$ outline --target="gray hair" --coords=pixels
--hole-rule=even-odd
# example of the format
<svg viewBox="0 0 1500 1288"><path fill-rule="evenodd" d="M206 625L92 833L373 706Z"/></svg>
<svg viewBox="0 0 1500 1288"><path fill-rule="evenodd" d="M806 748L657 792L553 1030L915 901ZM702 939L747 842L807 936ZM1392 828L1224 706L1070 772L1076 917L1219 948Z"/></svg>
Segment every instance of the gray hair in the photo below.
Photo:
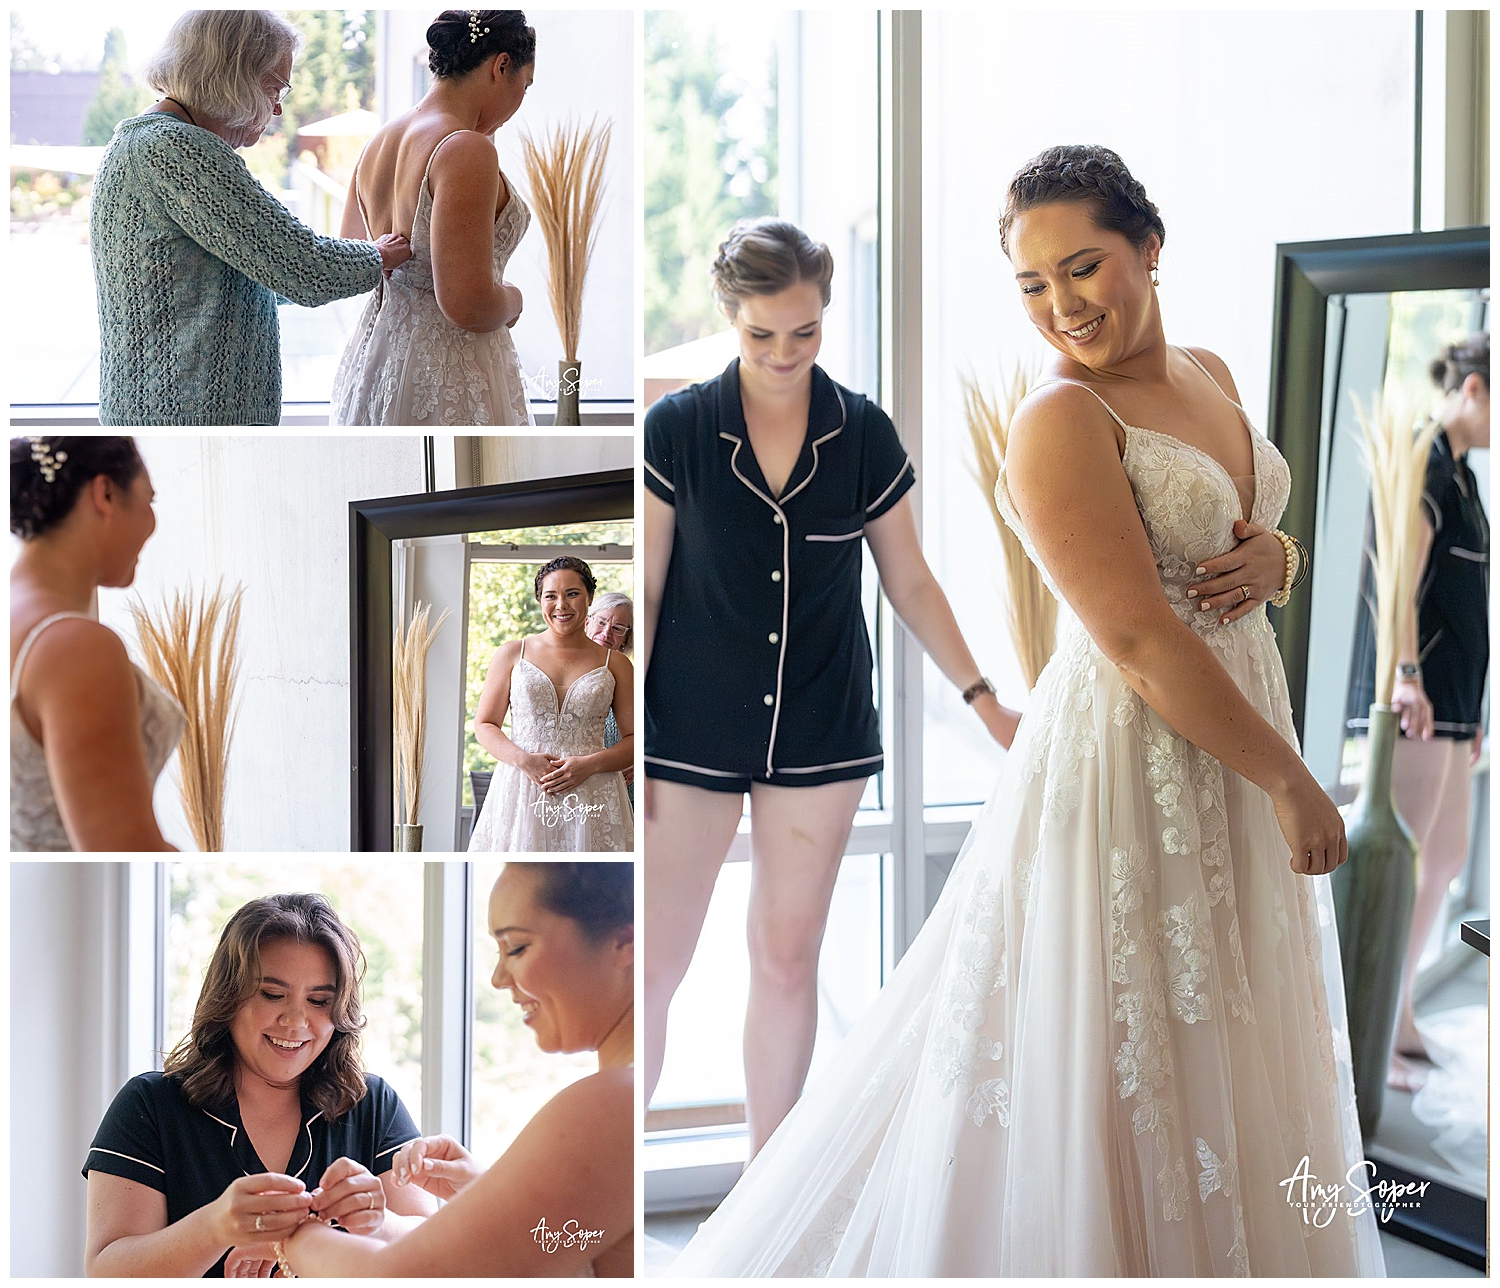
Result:
<svg viewBox="0 0 1500 1288"><path fill-rule="evenodd" d="M776 294L805 280L817 285L825 308L831 299L832 257L827 245L815 241L790 221L769 217L737 221L720 247L709 274L716 302L732 317L737 311L740 299L748 296Z"/></svg>
<svg viewBox="0 0 1500 1288"><path fill-rule="evenodd" d="M173 25L164 43L145 68L145 81L157 90L233 128L263 128L273 114L270 98L262 82L286 53L296 56L305 42L302 32L271 11L239 10L197 10L184 13Z"/></svg>
<svg viewBox="0 0 1500 1288"><path fill-rule="evenodd" d="M629 596L617 591L606 591L598 595L590 605L589 616L592 617L611 610L622 605L631 610L632 624L621 648L621 652L629 652L633 641L633 603Z"/></svg>

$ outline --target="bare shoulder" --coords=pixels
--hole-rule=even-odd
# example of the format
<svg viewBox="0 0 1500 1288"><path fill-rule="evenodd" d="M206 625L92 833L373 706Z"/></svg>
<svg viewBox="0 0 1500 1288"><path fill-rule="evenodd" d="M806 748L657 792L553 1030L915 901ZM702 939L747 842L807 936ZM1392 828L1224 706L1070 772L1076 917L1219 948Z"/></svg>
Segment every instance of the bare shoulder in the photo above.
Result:
<svg viewBox="0 0 1500 1288"><path fill-rule="evenodd" d="M1012 418L1006 464L1008 474L1017 466L1064 451L1110 443L1118 456L1123 453L1123 434L1100 398L1079 383L1058 380L1033 390L1020 403Z"/></svg>
<svg viewBox="0 0 1500 1288"><path fill-rule="evenodd" d="M499 181L498 153L492 138L473 130L458 130L437 141L428 173L434 195L444 183L457 185L486 184L488 194L492 196L497 189Z"/></svg>
<svg viewBox="0 0 1500 1288"><path fill-rule="evenodd" d="M628 656L617 649L609 653L607 665L609 669L618 679L628 681L633 675L633 666Z"/></svg>
<svg viewBox="0 0 1500 1288"><path fill-rule="evenodd" d="M634 1086L634 1069L628 1066L600 1071L568 1085L545 1104L532 1121L535 1126L552 1129L571 1123L585 1127L585 1141L597 1146L601 1134L616 1134L605 1132L610 1124L620 1124L628 1138L633 1120Z"/></svg>
<svg viewBox="0 0 1500 1288"><path fill-rule="evenodd" d="M510 640L501 644L492 658L492 667L499 666L508 669L513 666L522 655L523 644L530 640Z"/></svg>
<svg viewBox="0 0 1500 1288"><path fill-rule="evenodd" d="M1200 362L1224 392L1230 396L1237 403L1241 401L1236 385L1226 363L1216 354L1206 349L1192 346L1184 346L1185 350Z"/></svg>
<svg viewBox="0 0 1500 1288"><path fill-rule="evenodd" d="M54 623L38 636L32 646L23 675L31 688L38 681L46 683L80 680L103 685L131 677L132 666L124 643L115 632L95 621L79 618L69 618Z"/></svg>

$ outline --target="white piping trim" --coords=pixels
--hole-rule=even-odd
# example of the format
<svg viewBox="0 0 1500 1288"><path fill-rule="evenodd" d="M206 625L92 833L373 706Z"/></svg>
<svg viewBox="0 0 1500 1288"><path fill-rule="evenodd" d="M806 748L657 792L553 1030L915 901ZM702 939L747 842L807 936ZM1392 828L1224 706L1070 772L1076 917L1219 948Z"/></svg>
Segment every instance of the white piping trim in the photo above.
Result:
<svg viewBox="0 0 1500 1288"><path fill-rule="evenodd" d="M666 487L671 491L675 493L675 485L648 462L644 462L646 469Z"/></svg>
<svg viewBox="0 0 1500 1288"><path fill-rule="evenodd" d="M907 470L911 467L910 458L907 454L898 473L887 488L869 505L864 509L867 514L876 509L893 490L905 475Z"/></svg>
<svg viewBox="0 0 1500 1288"><path fill-rule="evenodd" d="M1488 555L1482 552L1471 551L1463 548L1455 547L1450 547L1449 553L1457 557L1480 563L1488 563Z"/></svg>
<svg viewBox="0 0 1500 1288"><path fill-rule="evenodd" d="M1424 489L1420 499L1427 507L1434 521L1433 524L1434 536L1441 532L1443 521L1441 510L1436 500L1431 493Z"/></svg>
<svg viewBox="0 0 1500 1288"><path fill-rule="evenodd" d="M833 385L834 391L840 405L841 415L840 424L828 434L812 442L813 463L807 477L790 492L785 493L778 499L783 505L799 492L806 487L816 473L819 462L818 449L820 445L839 435L844 429L847 419L846 407L836 385Z"/></svg>
<svg viewBox="0 0 1500 1288"><path fill-rule="evenodd" d="M378 1159L396 1151L415 1140L420 1139L420 1137L413 1137L396 1145L385 1151L381 1151L374 1156Z"/></svg>
<svg viewBox="0 0 1500 1288"><path fill-rule="evenodd" d="M783 606L775 692L773 696L773 716L766 754L766 773L773 773L773 756L780 711L787 643L787 631L789 612L789 523L780 505L760 490L737 468L737 456L745 440L721 430L718 436L735 444L730 461L731 471L750 491L768 504L779 518L783 537L783 557L781 576Z"/></svg>
<svg viewBox="0 0 1500 1288"><path fill-rule="evenodd" d="M209 1117L214 1121L231 1130L230 1146L233 1148L236 1139L238 1128L213 1115L206 1110L202 1110Z"/></svg>
<svg viewBox="0 0 1500 1288"><path fill-rule="evenodd" d="M311 1130L312 1123L322 1116L322 1111L318 1111L304 1124L307 1132L309 1153L307 1158L297 1172L293 1174L294 1179L299 1178L310 1162L313 1150L313 1144Z"/></svg>
<svg viewBox="0 0 1500 1288"><path fill-rule="evenodd" d="M864 528L862 527L846 534L836 535L814 534L805 534L804 540L811 542L843 542L861 538L864 534Z"/></svg>
<svg viewBox="0 0 1500 1288"><path fill-rule="evenodd" d="M646 755L643 759L646 763L660 765L666 767L680 769L716 777L731 778L750 777L750 775L732 771L724 771Z"/></svg>
<svg viewBox="0 0 1500 1288"><path fill-rule="evenodd" d="M883 759L883 752L872 756L817 766L790 768L783 767L775 772L781 774L807 774L850 767L865 764L869 764Z"/></svg>
<svg viewBox="0 0 1500 1288"><path fill-rule="evenodd" d="M98 1147L91 1147L89 1153L98 1152L107 1154L125 1159L149 1168L165 1175L165 1169L125 1154L119 1152Z"/></svg>

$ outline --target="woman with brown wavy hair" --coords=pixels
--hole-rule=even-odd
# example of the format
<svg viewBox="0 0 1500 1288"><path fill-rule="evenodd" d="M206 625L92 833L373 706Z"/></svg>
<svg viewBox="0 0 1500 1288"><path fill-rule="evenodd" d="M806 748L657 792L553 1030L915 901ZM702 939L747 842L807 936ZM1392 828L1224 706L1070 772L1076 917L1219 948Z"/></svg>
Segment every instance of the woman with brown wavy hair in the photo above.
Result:
<svg viewBox="0 0 1500 1288"><path fill-rule="evenodd" d="M86 1270L89 1275L262 1277L275 1267L272 1243L309 1217L382 1240L393 1239L436 1206L426 1196L389 1180L393 1155L419 1132L392 1087L363 1071L359 1044L364 1022L359 995L366 964L357 938L320 894L285 894L251 900L231 917L210 960L190 1030L167 1058L164 1071L138 1074L117 1095L95 1136L83 1170L88 1182Z"/></svg>

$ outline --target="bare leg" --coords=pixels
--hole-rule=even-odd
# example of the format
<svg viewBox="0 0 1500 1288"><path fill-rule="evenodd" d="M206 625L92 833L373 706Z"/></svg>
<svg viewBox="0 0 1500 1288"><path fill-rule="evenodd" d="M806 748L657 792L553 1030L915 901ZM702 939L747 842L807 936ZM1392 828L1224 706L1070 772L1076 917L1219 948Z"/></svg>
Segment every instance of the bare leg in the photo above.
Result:
<svg viewBox="0 0 1500 1288"><path fill-rule="evenodd" d="M1411 928L1404 968L1390 1085L1409 1090L1420 1084L1421 1074L1403 1055L1424 1059L1427 1054L1414 1020L1413 984L1419 958L1442 909L1448 889L1463 868L1467 856L1471 787L1467 741L1435 738L1426 743L1402 739L1397 744L1393 769L1393 786L1396 808L1411 828L1419 849L1416 889Z"/></svg>
<svg viewBox="0 0 1500 1288"><path fill-rule="evenodd" d="M654 811L645 821L644 849L645 855L644 972L646 1059L645 1103L649 1105L662 1069L669 1005L687 970L697 944L720 867L734 836L743 807L743 795L709 790L656 779L650 785L654 793Z"/></svg>
<svg viewBox="0 0 1500 1288"><path fill-rule="evenodd" d="M752 1156L763 1146L800 1095L812 1055L817 1017L817 965L835 879L864 785L863 779L806 788L754 785L751 796L753 868L749 907L750 982L745 1029L746 1110Z"/></svg>

